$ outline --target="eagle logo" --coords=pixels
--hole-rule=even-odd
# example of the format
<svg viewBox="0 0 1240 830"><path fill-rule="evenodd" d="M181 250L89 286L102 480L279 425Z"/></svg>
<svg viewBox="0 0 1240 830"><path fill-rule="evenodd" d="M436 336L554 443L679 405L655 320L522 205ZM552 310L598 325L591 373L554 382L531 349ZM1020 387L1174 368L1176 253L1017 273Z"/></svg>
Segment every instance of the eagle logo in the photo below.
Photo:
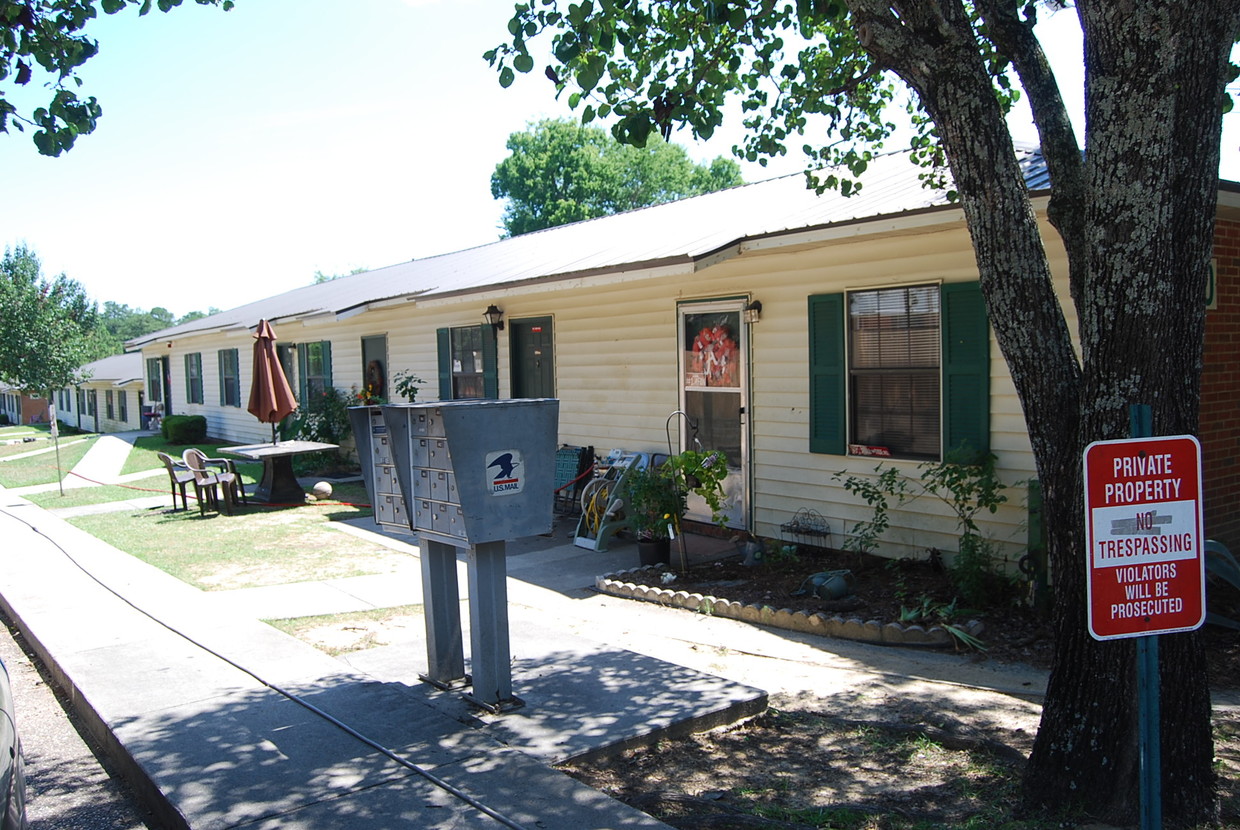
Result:
<svg viewBox="0 0 1240 830"><path fill-rule="evenodd" d="M523 457L519 450L502 450L488 453L485 457L486 468L491 476L490 490L492 495L507 495L521 492L524 484L523 477L520 471L523 466Z"/></svg>
<svg viewBox="0 0 1240 830"><path fill-rule="evenodd" d="M495 458L488 466L488 468L500 468L494 477L496 482L502 479L510 479L518 463L515 461L511 452L506 452Z"/></svg>

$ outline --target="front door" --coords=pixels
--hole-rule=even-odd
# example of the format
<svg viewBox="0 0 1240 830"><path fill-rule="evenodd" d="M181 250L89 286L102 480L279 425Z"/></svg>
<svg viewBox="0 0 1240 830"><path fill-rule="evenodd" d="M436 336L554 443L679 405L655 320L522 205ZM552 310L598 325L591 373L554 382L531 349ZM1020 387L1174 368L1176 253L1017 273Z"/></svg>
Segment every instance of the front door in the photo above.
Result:
<svg viewBox="0 0 1240 830"><path fill-rule="evenodd" d="M554 355L551 316L510 321L510 359L512 374L512 398L548 398L555 397Z"/></svg>
<svg viewBox="0 0 1240 830"><path fill-rule="evenodd" d="M172 403L172 394L171 379L170 358L166 356L159 358L160 362L160 371L162 376L163 386L163 417L174 414Z"/></svg>
<svg viewBox="0 0 1240 830"><path fill-rule="evenodd" d="M361 342L362 349L363 391L368 393L367 398L392 398L387 363L387 335L363 336Z"/></svg>
<svg viewBox="0 0 1240 830"><path fill-rule="evenodd" d="M748 457L749 445L745 414L748 410L748 353L747 330L742 321L743 299L725 301L681 304L679 308L679 333L681 362L681 408L687 417L681 431L681 449L722 450L728 458L729 473L724 483L724 510L729 528L748 528ZM710 511L702 498L690 494L688 517L695 520L711 522Z"/></svg>

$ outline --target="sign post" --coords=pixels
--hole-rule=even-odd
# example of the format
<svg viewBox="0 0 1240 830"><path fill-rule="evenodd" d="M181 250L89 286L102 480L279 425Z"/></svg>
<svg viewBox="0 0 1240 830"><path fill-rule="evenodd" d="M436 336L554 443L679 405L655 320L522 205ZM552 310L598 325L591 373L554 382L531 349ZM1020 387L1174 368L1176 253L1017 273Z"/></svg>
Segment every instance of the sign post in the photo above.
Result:
<svg viewBox="0 0 1240 830"><path fill-rule="evenodd" d="M1205 620L1204 548L1200 443L1193 435L1150 437L1148 407L1133 407L1133 438L1091 443L1084 452L1087 559L1088 624L1090 635L1099 640L1138 637L1136 646L1143 830L1157 830L1161 827L1158 647L1157 634L1196 630Z"/></svg>

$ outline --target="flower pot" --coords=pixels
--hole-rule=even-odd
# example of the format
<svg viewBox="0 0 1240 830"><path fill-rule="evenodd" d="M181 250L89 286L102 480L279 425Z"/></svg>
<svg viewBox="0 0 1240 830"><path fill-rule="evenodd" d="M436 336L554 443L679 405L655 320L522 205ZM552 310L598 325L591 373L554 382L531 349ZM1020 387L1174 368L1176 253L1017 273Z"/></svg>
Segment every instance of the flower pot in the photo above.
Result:
<svg viewBox="0 0 1240 830"><path fill-rule="evenodd" d="M665 564L670 563L670 540L665 538L653 540L638 540L639 561L642 566Z"/></svg>

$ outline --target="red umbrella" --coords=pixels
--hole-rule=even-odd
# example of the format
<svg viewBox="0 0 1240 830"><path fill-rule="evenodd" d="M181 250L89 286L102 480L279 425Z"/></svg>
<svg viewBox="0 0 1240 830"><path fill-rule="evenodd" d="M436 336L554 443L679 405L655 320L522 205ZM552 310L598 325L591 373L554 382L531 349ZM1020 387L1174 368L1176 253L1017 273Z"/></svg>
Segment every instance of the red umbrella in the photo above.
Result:
<svg viewBox="0 0 1240 830"><path fill-rule="evenodd" d="M274 330L268 321L263 318L258 325L255 336L252 386L247 410L262 422L272 424L272 442L277 443L276 424L299 407L295 399L278 357L275 346L276 336Z"/></svg>

